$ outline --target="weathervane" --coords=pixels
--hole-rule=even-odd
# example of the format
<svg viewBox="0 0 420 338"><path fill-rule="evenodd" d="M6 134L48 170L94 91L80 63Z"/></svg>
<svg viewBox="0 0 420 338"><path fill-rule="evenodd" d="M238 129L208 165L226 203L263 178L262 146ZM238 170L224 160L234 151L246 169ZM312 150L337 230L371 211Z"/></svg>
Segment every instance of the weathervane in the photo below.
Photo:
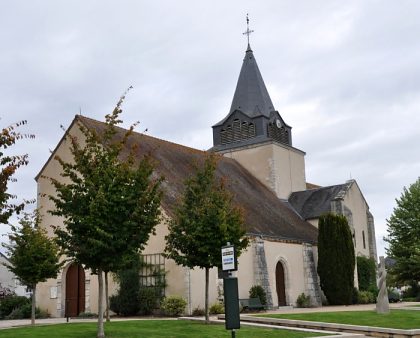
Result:
<svg viewBox="0 0 420 338"><path fill-rule="evenodd" d="M243 35L247 35L247 36L248 46L249 44L249 38L250 34L254 32L254 31L249 29L249 17L248 12L246 16L247 25L247 29L243 34Z"/></svg>

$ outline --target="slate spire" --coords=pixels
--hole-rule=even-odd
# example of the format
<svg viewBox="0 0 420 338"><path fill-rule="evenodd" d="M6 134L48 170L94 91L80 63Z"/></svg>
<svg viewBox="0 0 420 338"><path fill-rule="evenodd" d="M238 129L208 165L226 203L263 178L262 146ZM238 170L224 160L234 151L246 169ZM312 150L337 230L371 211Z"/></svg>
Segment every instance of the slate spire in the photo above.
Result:
<svg viewBox="0 0 420 338"><path fill-rule="evenodd" d="M225 151L229 149L272 141L286 145L292 146L291 127L287 125L280 115L275 109L264 82L249 42L249 36L253 31L249 29L249 19L247 15L247 30L242 34L247 35L247 47L232 102L229 112L225 118L212 126L213 130L213 151Z"/></svg>
<svg viewBox="0 0 420 338"><path fill-rule="evenodd" d="M272 102L266 87L249 43L246 51L236 88L230 109L230 113L236 110L239 110L251 117L262 115L269 117L271 111L275 110Z"/></svg>

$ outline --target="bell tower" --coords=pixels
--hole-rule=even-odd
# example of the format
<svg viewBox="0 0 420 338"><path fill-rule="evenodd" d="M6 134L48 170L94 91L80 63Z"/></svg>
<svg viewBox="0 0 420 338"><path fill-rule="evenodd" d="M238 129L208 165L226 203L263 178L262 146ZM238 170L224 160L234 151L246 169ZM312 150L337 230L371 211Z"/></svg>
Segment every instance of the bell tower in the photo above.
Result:
<svg viewBox="0 0 420 338"><path fill-rule="evenodd" d="M262 182L274 191L279 198L287 199L292 191L306 190L304 152L292 147L292 128L284 122L280 114L274 107L261 74L249 42L249 36L253 31L249 29L249 20L247 15L247 29L246 33L248 39L248 43L231 106L229 112L225 118L213 126L213 151L235 159Z"/></svg>

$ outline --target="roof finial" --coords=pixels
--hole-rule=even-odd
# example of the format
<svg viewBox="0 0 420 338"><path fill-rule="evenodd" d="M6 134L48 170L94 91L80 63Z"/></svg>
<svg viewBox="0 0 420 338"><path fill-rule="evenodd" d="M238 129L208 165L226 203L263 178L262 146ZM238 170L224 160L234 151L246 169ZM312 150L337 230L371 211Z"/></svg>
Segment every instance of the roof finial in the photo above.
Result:
<svg viewBox="0 0 420 338"><path fill-rule="evenodd" d="M255 32L254 31L249 29L249 14L247 13L246 17L247 25L247 29L243 34L243 35L247 35L248 49L250 49L249 37L251 33Z"/></svg>

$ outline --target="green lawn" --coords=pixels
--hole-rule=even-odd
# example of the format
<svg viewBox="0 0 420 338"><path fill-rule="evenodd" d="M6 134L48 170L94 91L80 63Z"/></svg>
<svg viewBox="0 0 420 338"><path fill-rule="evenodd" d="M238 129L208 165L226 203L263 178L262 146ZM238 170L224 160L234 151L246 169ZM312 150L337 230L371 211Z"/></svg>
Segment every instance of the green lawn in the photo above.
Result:
<svg viewBox="0 0 420 338"><path fill-rule="evenodd" d="M201 323L175 320L143 320L139 321L122 321L107 323L105 325L105 333L107 338L124 338L145 337L150 338L159 337L174 338L172 337L216 338L218 337L229 338L231 335L230 331L225 330L224 325L206 325ZM76 323L62 324L17 328L0 330L0 337L15 338L17 337L22 338L28 337L37 338L45 337L50 338L96 338L96 323L91 322L89 323ZM313 337L323 335L321 334L283 330L252 328L244 326L237 332L237 338L264 338L277 337L296 338Z"/></svg>
<svg viewBox="0 0 420 338"><path fill-rule="evenodd" d="M303 314L275 314L259 315L262 317L267 317L289 319L312 321L347 324L366 326L370 326L387 328L406 329L420 329L420 311L412 310L391 310L390 314L378 314L374 311L357 311L335 312L301 313Z"/></svg>

